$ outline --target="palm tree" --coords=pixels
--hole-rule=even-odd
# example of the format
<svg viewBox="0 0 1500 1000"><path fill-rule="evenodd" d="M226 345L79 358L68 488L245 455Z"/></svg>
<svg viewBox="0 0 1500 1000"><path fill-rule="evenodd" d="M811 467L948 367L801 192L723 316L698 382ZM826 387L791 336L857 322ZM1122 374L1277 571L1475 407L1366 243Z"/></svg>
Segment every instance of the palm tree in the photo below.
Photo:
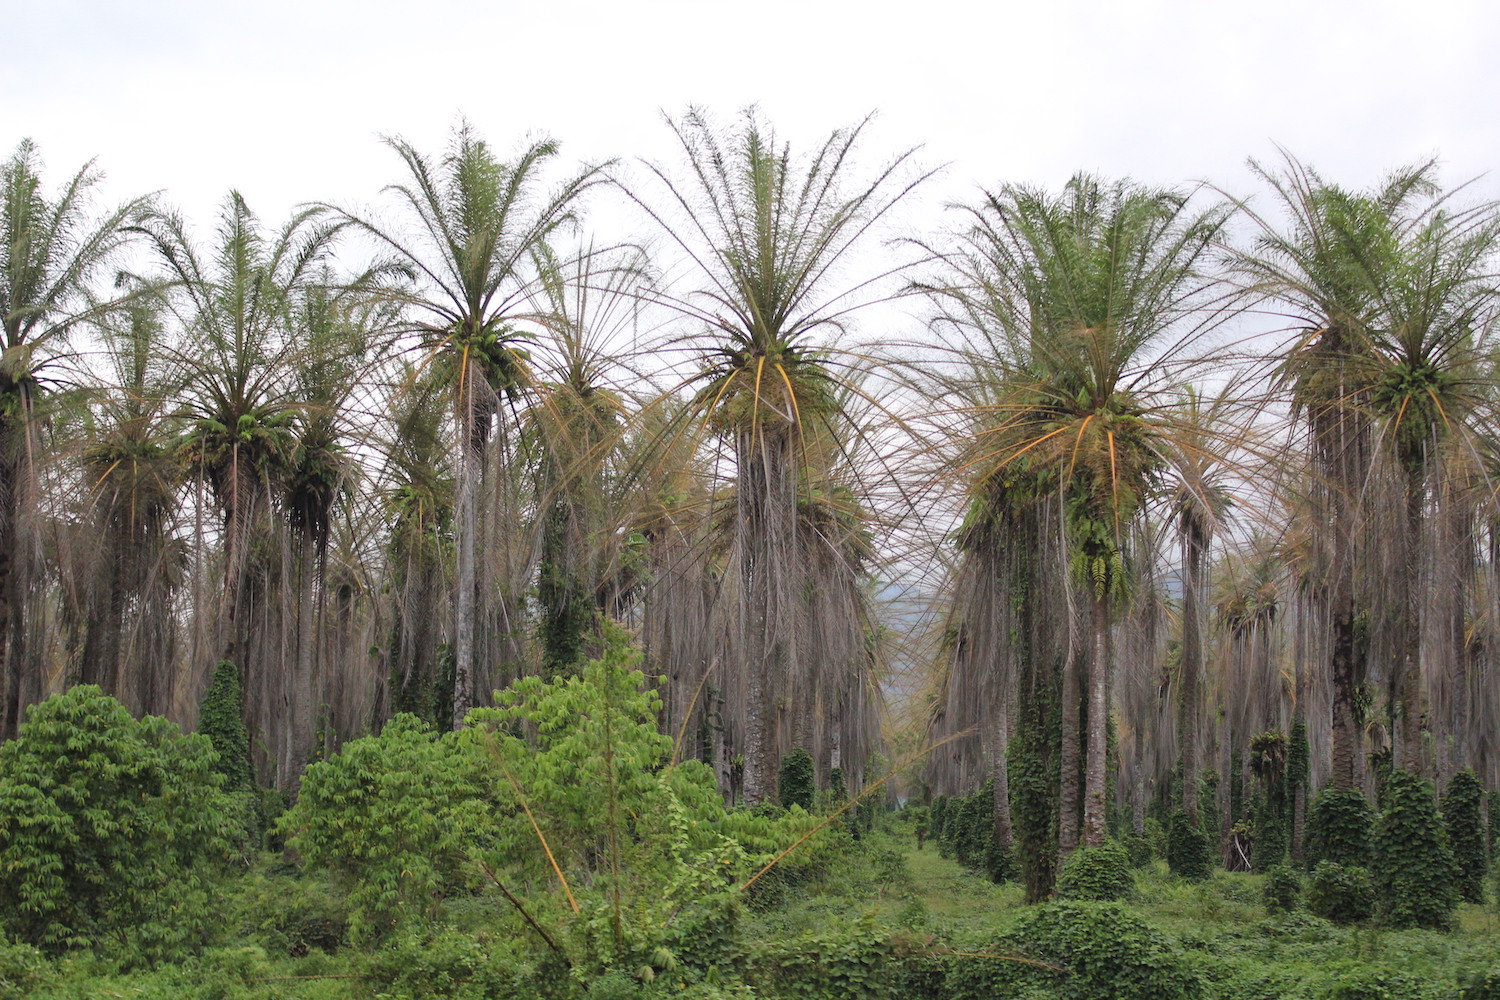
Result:
<svg viewBox="0 0 1500 1000"><path fill-rule="evenodd" d="M525 309L549 240L575 222L574 210L582 194L600 179L599 168L588 168L547 196L539 196L540 172L558 151L551 139L531 143L514 161L500 161L466 122L455 129L448 152L436 166L404 139L385 139L406 166L407 180L387 188L414 227L410 234L360 214L338 209L342 217L368 234L418 281L415 289L401 296L417 313L410 319L423 351L436 357L450 381L456 426L456 505L457 583L454 650L453 726L459 726L473 703L476 687L475 630L480 578L476 571L476 538L481 522L479 507L481 468L495 418L500 418L501 458L507 457L504 398L511 399L532 388L526 337L517 325L531 319ZM496 479L504 484L509 469L496 469ZM509 600L519 608L520 594L509 594Z"/></svg>
<svg viewBox="0 0 1500 1000"><path fill-rule="evenodd" d="M533 360L537 383L534 402L527 415L528 434L538 450L537 503L542 535L537 588L541 614L542 670L548 676L576 669L584 661L598 613L620 613L621 551L635 514L629 504L631 469L622 466L628 412L625 394L615 387L619 338L633 321L646 271L643 251L630 247L602 250L588 246L568 261L552 260L542 269L540 289L533 302L534 313L547 319L548 337Z"/></svg>
<svg viewBox="0 0 1500 1000"><path fill-rule="evenodd" d="M1181 807L1191 825L1198 824L1198 788L1201 765L1200 727L1205 654L1204 650L1205 598L1208 587L1206 572L1212 542L1230 504L1230 494L1222 481L1226 471L1222 459L1229 436L1226 429L1232 422L1226 412L1236 403L1236 384L1232 379L1210 403L1191 390L1185 399L1172 463L1177 471L1177 485L1173 499L1181 548L1182 589L1181 662L1179 689L1178 734L1182 786Z"/></svg>
<svg viewBox="0 0 1500 1000"><path fill-rule="evenodd" d="M172 372L165 350L164 300L156 289L133 299L99 325L110 370L108 384L94 408L93 429L83 446L82 466L86 481L84 529L91 541L79 547L91 571L86 574L87 626L79 677L82 683L98 684L138 714L166 714L172 711L176 668L176 614L172 600L182 581L186 553L180 540L177 512L184 483L183 466L175 445L181 426L171 413Z"/></svg>
<svg viewBox="0 0 1500 1000"><path fill-rule="evenodd" d="M185 341L174 354L185 396L182 414L192 425L182 440L182 458L210 490L221 515L223 575L216 616L198 606L198 620L216 620L218 631L210 658L199 652L193 668L207 671L210 659L228 660L241 667L251 732L279 751L286 741L288 719L280 709L279 664L259 662L248 643L252 545L256 536L270 531L278 487L291 466L297 444L296 425L302 409L293 375L303 344L297 316L310 297L323 294L327 263L341 225L316 208L299 210L281 229L268 236L239 192L231 192L222 207L213 244L206 250L197 246L180 214L153 211L142 227L178 293L173 300ZM283 784L293 777L280 769L275 775Z"/></svg>
<svg viewBox="0 0 1500 1000"><path fill-rule="evenodd" d="M1083 841L1093 846L1104 839L1105 746L1113 617L1125 594L1128 531L1150 496L1162 489L1183 428L1178 409L1188 345L1224 315L1221 309L1198 313L1210 286L1203 269L1226 216L1217 208L1194 212L1177 193L1079 175L1058 196L1010 185L967 210L969 223L951 260L955 280L935 289L949 305L948 320L975 335L967 352L973 364L993 373L992 407L975 442L977 454L962 467L973 499L969 524L1007 524L1030 507L1052 508L1045 520L1030 520L1063 539L1056 547L1016 538L1035 552L1058 552L1066 563L1037 566L1045 587L1062 585L1070 612L1070 642L1061 688L1062 725L1059 848L1065 855L1077 844L1080 818Z"/></svg>
<svg viewBox="0 0 1500 1000"><path fill-rule="evenodd" d="M293 317L294 335L300 345L289 371L295 415L291 431L291 445L282 474L282 509L297 545L293 567L298 595L293 656L289 669L283 671L283 702L288 720L278 770L286 787L296 789L314 741L313 706L325 703L323 678L317 661L328 570L328 550L336 505L351 491L358 470L351 446L361 435L351 411L382 336L396 319L388 302L372 297L373 283L381 276L379 267L342 284L329 270L299 298Z"/></svg>
<svg viewBox="0 0 1500 1000"><path fill-rule="evenodd" d="M1443 480L1456 474L1461 479L1483 447L1491 385L1489 335L1500 312L1493 266L1500 239L1500 216L1494 202L1457 209L1451 193L1440 193L1434 180L1425 198L1404 215L1371 222L1386 232L1375 234L1376 247L1389 247L1389 261L1370 260L1371 279L1376 278L1380 325L1371 331L1374 370L1369 399L1381 450L1394 467L1401 487L1402 610L1389 618L1400 623L1399 668L1393 671L1395 765L1421 774L1429 769L1422 749L1432 731L1423 658L1423 583L1430 579L1434 586L1462 588L1473 545L1446 550L1450 558L1434 565L1441 539L1425 534L1428 523L1440 530L1456 517L1467 521L1472 511L1446 509L1461 498ZM1447 662L1461 652L1457 645L1439 644ZM1437 573L1424 573L1424 562Z"/></svg>
<svg viewBox="0 0 1500 1000"><path fill-rule="evenodd" d="M452 724L452 621L444 622L443 607L451 605L451 565L454 546L453 531L454 479L443 424L452 390L429 370L425 375L407 368L398 380L400 388L392 400L386 442L383 498L388 526L386 558L391 603L390 670L386 696L376 708L381 717L403 712L415 714L437 727Z"/></svg>
<svg viewBox="0 0 1500 1000"><path fill-rule="evenodd" d="M1492 295L1484 269L1497 241L1494 211L1488 205L1451 213L1435 182L1432 162L1398 170L1370 192L1349 192L1326 181L1287 153L1279 170L1251 164L1272 190L1286 220L1285 227L1239 203L1256 228L1255 246L1234 262L1253 290L1275 301L1298 332L1281 355L1277 376L1309 430L1308 447L1313 464L1322 599L1331 635L1333 782L1342 789L1357 786L1360 760L1357 697L1368 667L1356 634L1367 564L1360 554L1380 547L1360 540L1360 528L1383 501L1367 488L1375 462L1385 455L1402 478L1401 607L1374 617L1402 631L1391 674L1396 681L1391 708L1401 717L1403 736L1410 720L1423 727L1419 667L1421 624L1418 603L1421 525L1428 503L1429 475L1449 439L1472 448L1472 433L1464 429L1479 403L1476 333L1490 322Z"/></svg>
<svg viewBox="0 0 1500 1000"><path fill-rule="evenodd" d="M14 736L24 706L40 698L41 672L27 652L27 579L36 555L34 525L30 524L39 456L45 453L37 441L37 410L45 395L48 353L57 351L77 325L108 307L90 296L90 285L127 239L127 223L148 201L136 199L95 217L90 214L89 191L102 175L86 163L50 200L42 187L40 158L33 142L24 139L0 170L0 740Z"/></svg>
<svg viewBox="0 0 1500 1000"><path fill-rule="evenodd" d="M852 156L867 122L831 133L806 161L798 161L751 109L732 130L721 131L701 111L691 110L679 121L667 119L682 149L686 177L679 179L661 165L646 165L658 194L625 188L682 255L698 282L691 292L659 298L704 328L690 335L699 370L689 377L693 414L725 447L735 468L730 548L738 590L734 619L736 659L744 672L743 732L744 800L752 805L774 797L777 769L776 699L805 654L798 642L801 591L807 576L797 509L805 488L803 448L812 430L835 419L842 364L830 350L853 310L872 299L867 290L884 275L846 285L836 270L922 178L903 180L910 151L851 188Z"/></svg>

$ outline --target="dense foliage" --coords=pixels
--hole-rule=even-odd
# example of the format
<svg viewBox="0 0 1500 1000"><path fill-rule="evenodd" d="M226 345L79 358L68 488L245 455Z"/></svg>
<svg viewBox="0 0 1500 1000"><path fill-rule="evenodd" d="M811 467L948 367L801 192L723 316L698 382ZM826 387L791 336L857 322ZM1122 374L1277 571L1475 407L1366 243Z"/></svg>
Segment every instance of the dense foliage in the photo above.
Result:
<svg viewBox="0 0 1500 1000"><path fill-rule="evenodd" d="M206 737L184 735L171 723L157 717L133 718L124 706L95 687L80 686L31 708L16 738L0 746L0 898L6 900L0 922L9 936L52 952L109 945L120 953L146 960L180 956L200 945L214 927L214 882L227 861L237 817L234 801L224 793L213 750Z"/></svg>
<svg viewBox="0 0 1500 1000"><path fill-rule="evenodd" d="M1325 860L1342 865L1368 865L1370 858L1370 840L1375 816L1363 793L1354 789L1340 789L1328 787L1315 799L1308 819L1304 852L1310 867Z"/></svg>
<svg viewBox="0 0 1500 1000"><path fill-rule="evenodd" d="M1385 804L1371 833L1371 873L1375 890L1377 920L1390 927L1450 927L1458 895L1454 880L1455 862L1438 810L1431 783L1402 770L1394 770L1387 781Z"/></svg>
<svg viewBox="0 0 1500 1000"><path fill-rule="evenodd" d="M1373 915L1375 907L1375 890L1367 868L1324 860L1318 862L1309 875L1305 902L1310 913L1339 924L1357 923L1367 920Z"/></svg>
<svg viewBox="0 0 1500 1000"><path fill-rule="evenodd" d="M1465 768L1451 778L1441 804L1443 825L1454 856L1456 886L1463 902L1483 903L1485 895L1484 881L1489 868L1487 845L1482 812L1483 791L1473 771Z"/></svg>
<svg viewBox="0 0 1500 1000"><path fill-rule="evenodd" d="M1022 958L982 958L957 966L948 981L951 997L973 1000L1009 993L1023 995L1028 988L1057 996L1061 1000L1081 1000L1106 995L1123 1000L1185 1000L1198 992L1196 977L1185 959L1163 935L1118 902L1061 901L1040 906L1028 912L1012 930L994 940L984 949L988 954Z"/></svg>
<svg viewBox="0 0 1500 1000"><path fill-rule="evenodd" d="M1061 899L1107 902L1130 899L1134 891L1134 881L1131 871L1131 859L1125 847L1117 842L1111 841L1097 847L1081 847L1064 862L1057 881L1056 896Z"/></svg>
<svg viewBox="0 0 1500 1000"><path fill-rule="evenodd" d="M779 800L784 809L795 805L810 811L813 805L816 790L814 761L806 749L796 748L783 758L778 779Z"/></svg>
<svg viewBox="0 0 1500 1000"><path fill-rule="evenodd" d="M1189 879L1200 880L1208 876L1211 868L1208 841L1203 831L1181 811L1172 815L1167 835L1166 861L1173 873Z"/></svg>
<svg viewBox="0 0 1500 1000"><path fill-rule="evenodd" d="M461 743L459 733L441 734L412 715L398 715L378 734L350 742L337 756L307 768L297 805L280 819L290 845L309 865L338 872L347 882L355 916L353 930L358 938L386 933L407 919L430 919L445 896L476 883L480 876L470 859L470 852L491 841L495 802L490 790L493 780Z"/></svg>
<svg viewBox="0 0 1500 1000"><path fill-rule="evenodd" d="M1267 874L1263 892L1263 901L1268 913L1287 913L1299 908L1302 889L1302 880L1296 870L1286 864L1273 867Z"/></svg>

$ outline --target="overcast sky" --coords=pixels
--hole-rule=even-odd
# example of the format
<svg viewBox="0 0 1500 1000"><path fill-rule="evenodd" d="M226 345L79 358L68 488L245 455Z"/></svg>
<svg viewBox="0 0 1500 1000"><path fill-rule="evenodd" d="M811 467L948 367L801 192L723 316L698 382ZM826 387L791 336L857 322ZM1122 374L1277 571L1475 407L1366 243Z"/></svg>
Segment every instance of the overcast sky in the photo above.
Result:
<svg viewBox="0 0 1500 1000"><path fill-rule="evenodd" d="M1365 186L1396 165L1439 154L1449 183L1491 171L1500 159L1500 7L1475 0L1215 3L1211 0L862 3L607 2L504 3L273 0L245 3L200 0L3 0L8 46L0 65L0 141L7 152L24 136L37 141L53 180L97 156L111 200L158 188L202 224L232 186L271 224L300 201L368 202L400 169L376 136L399 133L436 154L460 113L503 153L543 132L562 141L564 160L669 156L670 140L659 114L701 103L725 119L754 101L783 136L801 146L874 110L879 114L864 147L873 160L919 144L924 165L949 165L929 197L941 202L1005 180L1059 184L1078 168L1162 183L1206 178L1234 190L1250 190L1245 157L1272 158L1279 142L1336 182ZM1484 178L1481 191L1500 195L1496 177Z"/></svg>

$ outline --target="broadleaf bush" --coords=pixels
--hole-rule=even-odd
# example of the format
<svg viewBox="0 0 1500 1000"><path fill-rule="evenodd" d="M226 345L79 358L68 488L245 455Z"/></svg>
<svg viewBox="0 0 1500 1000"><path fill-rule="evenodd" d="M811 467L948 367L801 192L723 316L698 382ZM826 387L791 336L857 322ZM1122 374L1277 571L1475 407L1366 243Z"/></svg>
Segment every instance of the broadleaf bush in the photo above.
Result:
<svg viewBox="0 0 1500 1000"><path fill-rule="evenodd" d="M1488 869L1487 847L1482 812L1483 790L1473 769L1464 769L1454 775L1442 800L1442 817L1455 862L1456 887L1463 902L1483 903L1485 875Z"/></svg>
<svg viewBox="0 0 1500 1000"><path fill-rule="evenodd" d="M1184 1000L1199 995L1201 983L1184 953L1122 903L1061 900L1030 909L1014 927L989 943L981 952L988 956L955 962L947 980L948 996L955 1000L990 1000L995 997L1053 994L1062 1000L1093 1000L1103 997L1120 1000Z"/></svg>
<svg viewBox="0 0 1500 1000"><path fill-rule="evenodd" d="M1305 891L1305 903L1309 912L1337 924L1352 924L1366 921L1373 915L1375 903L1374 889L1368 869L1360 866L1344 865L1325 860L1318 863L1309 875Z"/></svg>
<svg viewBox="0 0 1500 1000"><path fill-rule="evenodd" d="M1395 928L1421 927L1444 930L1452 926L1457 899L1455 888L1455 862L1438 811L1431 783L1402 770L1392 770L1386 786L1385 805L1371 835L1373 879L1376 899L1375 916L1382 925Z"/></svg>
<svg viewBox="0 0 1500 1000"><path fill-rule="evenodd" d="M1305 830L1304 856L1310 868L1325 860L1346 866L1367 866L1370 862L1370 839L1375 816L1363 793L1356 789L1338 789L1328 786L1315 800L1309 814Z"/></svg>
<svg viewBox="0 0 1500 1000"><path fill-rule="evenodd" d="M1074 851L1064 863L1058 878L1057 895L1060 899L1099 901L1125 900L1131 897L1135 889L1130 856L1125 847L1116 842L1109 842L1095 847L1082 847Z"/></svg>
<svg viewBox="0 0 1500 1000"><path fill-rule="evenodd" d="M129 960L149 962L178 957L201 948L215 927L214 885L236 838L241 815L216 769L217 756L206 737L183 734L175 724L158 717L133 718L123 705L94 686L79 686L30 708L16 738L0 746L0 900L0 926L15 940L54 953L111 942Z"/></svg>

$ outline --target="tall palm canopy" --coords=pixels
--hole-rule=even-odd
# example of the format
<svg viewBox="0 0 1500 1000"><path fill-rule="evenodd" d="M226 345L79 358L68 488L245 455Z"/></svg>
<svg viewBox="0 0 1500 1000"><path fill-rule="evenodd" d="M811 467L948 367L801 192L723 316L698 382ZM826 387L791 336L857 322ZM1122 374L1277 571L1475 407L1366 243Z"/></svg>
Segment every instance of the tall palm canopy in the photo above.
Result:
<svg viewBox="0 0 1500 1000"><path fill-rule="evenodd" d="M95 298L93 284L127 239L126 225L148 202L137 198L96 216L91 211L89 192L102 176L91 163L83 165L50 200L42 185L40 153L30 140L23 140L0 170L0 740L14 735L24 706L38 700L42 689L39 664L27 653L26 602L36 544L34 510L37 469L37 408L43 394L45 364L79 325L108 311L112 303Z"/></svg>
<svg viewBox="0 0 1500 1000"><path fill-rule="evenodd" d="M966 371L991 387L969 396L989 401L964 421L974 429L958 468L973 500L958 542L973 560L1002 560L1013 546L1057 554L1052 563L1027 568L1034 579L1007 583L1045 592L1061 585L1077 608L1061 688L1062 720L1058 844L1066 854L1079 840L1095 845L1104 839L1105 744L1113 616L1125 592L1128 530L1152 497L1165 493L1184 430L1180 407L1200 336L1224 316L1213 300L1206 266L1226 219L1222 208L1193 209L1182 193L1078 175L1059 194L1009 185L964 210L969 224L959 235L948 280L928 287L944 306L944 326L961 335ZM994 579L1010 582L1015 567L997 564ZM1035 536L1037 530L1056 534L1059 544ZM1053 513L1016 519L1034 508ZM1040 697L1037 683L1022 685Z"/></svg>
<svg viewBox="0 0 1500 1000"><path fill-rule="evenodd" d="M576 222L575 211L581 196L603 177L597 168L585 169L545 196L539 191L544 167L557 155L557 143L546 139L529 144L513 161L502 161L466 122L455 130L447 154L436 164L400 137L385 140L406 167L406 179L387 188L410 229L399 229L365 214L340 210L343 217L368 235L406 269L416 283L399 297L415 311L413 329L425 354L437 356L450 381L457 429L457 517L458 571L454 657L453 725L459 726L472 705L476 689L475 636L477 602L488 605L491 595L478 593L482 582L476 568L476 536L480 528L479 493L482 459L495 416L506 417L500 396L513 397L530 387L526 337L518 325L528 319L525 307L553 237ZM509 632L516 627L503 602L495 627Z"/></svg>
<svg viewBox="0 0 1500 1000"><path fill-rule="evenodd" d="M1491 398L1486 336L1496 316L1492 262L1500 235L1500 220L1492 203L1464 207L1438 186L1433 161L1396 171L1369 192L1351 192L1323 180L1314 170L1286 154L1280 169L1251 164L1273 192L1284 223L1240 203L1257 230L1254 247L1235 255L1234 266L1253 291L1269 299L1289 319L1295 336L1281 357L1278 377L1309 430L1307 446L1313 474L1317 592L1329 624L1334 782L1352 788L1359 778L1360 693L1373 659L1386 680L1400 764L1422 770L1419 734L1428 728L1421 663L1424 525L1457 515L1441 508L1455 496L1441 481L1458 466L1472 466L1481 449L1479 415ZM1375 583L1374 557L1392 558L1400 590L1392 607L1377 607L1391 592ZM1356 634L1365 613L1386 633L1363 643ZM1387 517L1394 521L1388 534L1367 531ZM1390 496L1370 487L1399 482ZM1371 474L1388 462L1392 476ZM1444 657L1460 655L1450 643Z"/></svg>
<svg viewBox="0 0 1500 1000"><path fill-rule="evenodd" d="M681 170L648 163L648 184L624 189L686 258L694 279L689 292L661 297L698 328L687 335L699 369L686 380L694 402L684 413L725 442L735 467L731 554L738 568L738 605L733 614L744 695L739 745L745 758L744 797L750 803L762 802L775 792L777 721L774 715L786 678L801 673L797 631L806 568L798 533L798 498L805 488L803 445L815 428L831 428L837 417L839 387L850 364L834 351L852 313L880 293L882 273L851 281L841 273L880 222L921 182L907 151L864 179L858 175L854 152L868 121L832 133L806 157L797 158L752 109L725 130L694 108L679 120L667 119L682 149Z"/></svg>
<svg viewBox="0 0 1500 1000"><path fill-rule="evenodd" d="M982 861L993 878L1021 877L1029 900L1048 898L1069 851L1168 817L1178 843L1237 867L1317 860L1317 795L1350 805L1391 765L1446 785L1467 767L1500 786L1500 404L1495 329L1500 310L1500 207L1419 162L1367 187L1344 188L1289 156L1254 166L1258 201L1080 174L1058 188L998 183L948 212L945 232L906 229L927 176L913 151L876 156L870 120L791 143L753 109L720 120L692 108L665 120L671 153L659 162L568 166L550 138L498 149L463 122L433 151L387 137L394 181L363 208L312 201L268 225L236 191L200 221L148 199L100 208L92 165L47 186L32 143L0 158L0 740L41 697L82 683L211 735L228 770L298 796L309 765L405 711L440 729L459 727L488 692L521 678L573 691L622 626L638 644L671 760L711 767L727 802L826 802L839 793L963 797L965 839L990 820ZM634 231L584 230L584 205L612 197L607 223ZM926 761L874 777L906 748Z"/></svg>

